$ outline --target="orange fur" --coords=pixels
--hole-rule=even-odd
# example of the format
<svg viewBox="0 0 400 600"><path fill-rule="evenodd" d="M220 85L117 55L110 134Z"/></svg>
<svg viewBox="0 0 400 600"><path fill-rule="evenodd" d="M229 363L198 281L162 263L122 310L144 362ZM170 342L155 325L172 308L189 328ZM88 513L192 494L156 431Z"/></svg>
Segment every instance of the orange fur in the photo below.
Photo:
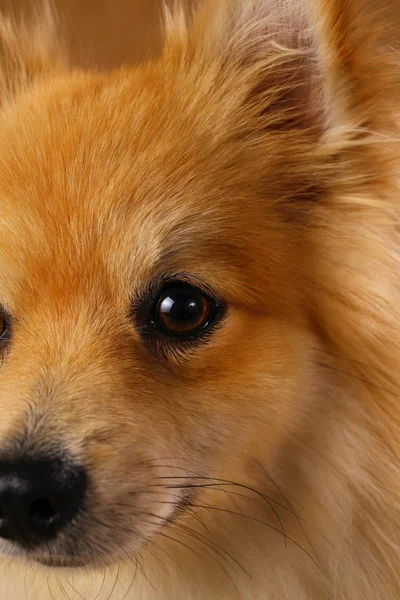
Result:
<svg viewBox="0 0 400 600"><path fill-rule="evenodd" d="M400 352L398 201L399 191L399 137L396 123L398 90L396 58L379 44L381 24L354 0L206 0L192 16L179 6L167 13L164 55L156 62L103 74L69 71L62 54L53 49L52 27L19 33L4 19L1 24L3 66L0 129L0 304L15 318L11 343L0 370L0 451L17 444L22 453L45 449L57 442L89 470L91 483L86 516L43 551L21 556L13 544L1 541L1 600L84 598L127 600L219 599L320 600L398 600L400 592L398 565L400 530L398 363ZM227 315L208 343L176 352L151 352L128 314L132 295L144 291L155 277L183 273L200 278L227 303ZM184 486L200 484L191 506L168 522ZM70 566L66 569L44 568L34 561L53 558Z"/></svg>

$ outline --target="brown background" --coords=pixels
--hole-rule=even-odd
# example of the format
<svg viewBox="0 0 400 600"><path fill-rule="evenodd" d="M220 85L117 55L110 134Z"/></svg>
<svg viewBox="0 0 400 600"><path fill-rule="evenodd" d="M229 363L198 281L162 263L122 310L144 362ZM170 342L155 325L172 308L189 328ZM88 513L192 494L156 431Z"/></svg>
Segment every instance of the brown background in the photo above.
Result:
<svg viewBox="0 0 400 600"><path fill-rule="evenodd" d="M128 61L141 60L156 53L160 47L160 12L161 0L54 0L59 12L75 62L112 66ZM388 35L393 43L400 45L400 0L364 0L373 6L387 10L391 26L388 30ZM22 7L24 11L30 3L36 4L39 0L0 0L0 9L6 12L11 8L17 11Z"/></svg>

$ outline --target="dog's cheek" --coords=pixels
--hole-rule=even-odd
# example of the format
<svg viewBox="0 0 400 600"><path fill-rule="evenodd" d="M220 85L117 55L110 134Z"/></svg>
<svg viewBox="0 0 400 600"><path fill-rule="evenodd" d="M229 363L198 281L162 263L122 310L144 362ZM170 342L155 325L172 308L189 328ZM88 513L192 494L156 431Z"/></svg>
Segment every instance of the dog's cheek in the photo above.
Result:
<svg viewBox="0 0 400 600"><path fill-rule="evenodd" d="M235 315L235 323L221 331L219 340L198 356L195 364L177 377L170 389L171 400L175 405L175 416L178 426L179 436L172 442L175 446L173 456L179 456L184 446L183 466L190 468L199 476L226 477L229 471L235 479L238 471L242 473L247 462L256 456L264 456L266 461L272 460L281 445L285 443L300 425L315 396L315 386L319 385L315 352L317 341L311 329L304 323L251 314L243 312Z"/></svg>

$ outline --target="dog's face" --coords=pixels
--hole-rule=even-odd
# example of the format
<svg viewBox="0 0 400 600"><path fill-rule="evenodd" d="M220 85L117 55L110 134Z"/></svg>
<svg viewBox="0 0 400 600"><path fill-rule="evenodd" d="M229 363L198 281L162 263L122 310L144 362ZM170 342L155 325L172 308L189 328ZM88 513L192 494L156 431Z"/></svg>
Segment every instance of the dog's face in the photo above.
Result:
<svg viewBox="0 0 400 600"><path fill-rule="evenodd" d="M135 551L194 500L199 490L192 478L250 481L255 460L272 461L279 447L301 423L301 416L318 387L318 374L311 358L316 341L305 296L310 252L307 220L319 193L321 153L316 142L320 125L317 116L303 107L314 83L307 64L311 47L297 48L301 61L294 64L293 52L272 45L258 73L251 62L229 67L205 55L205 63L181 41L173 39L160 63L107 75L72 74L39 83L3 112L0 128L0 285L2 365L0 371L0 465L15 488L15 463L26 473L42 460L53 479L61 471L70 488L76 486L75 508L64 526L43 544L5 534L0 547L6 553L28 552L30 556L48 564L78 564L115 560ZM50 521L58 509L37 493L30 505L36 517ZM292 90L279 79L281 71L301 77ZM263 75L258 89L254 78Z"/></svg>
<svg viewBox="0 0 400 600"><path fill-rule="evenodd" d="M19 456L63 455L87 471L88 485L82 513L51 548L58 555L73 547L75 557L85 559L106 549L108 557L122 544L125 550L135 550L162 520L171 517L188 496L184 485L189 475L222 477L245 472L248 459L272 448L293 425L306 361L304 322L296 282L301 244L290 239L283 219L273 207L274 198L262 200L245 171L237 173L238 165L222 165L211 140L176 107L175 89L154 90L153 79L126 92L123 77L110 88L110 82L79 78L59 90L45 91L39 106L35 97L10 115L3 125L1 179L3 237L0 250L1 304L7 312L3 318L3 363L1 373L2 451ZM172 474L179 489L163 489ZM161 102L167 105L162 114L156 112ZM274 178L273 169L263 177Z"/></svg>

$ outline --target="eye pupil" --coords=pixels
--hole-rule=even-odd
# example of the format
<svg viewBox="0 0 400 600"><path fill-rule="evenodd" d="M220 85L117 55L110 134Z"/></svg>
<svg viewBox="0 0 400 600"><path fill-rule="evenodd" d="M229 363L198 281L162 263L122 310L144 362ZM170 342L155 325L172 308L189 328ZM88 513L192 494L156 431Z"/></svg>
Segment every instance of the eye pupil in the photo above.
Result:
<svg viewBox="0 0 400 600"><path fill-rule="evenodd" d="M157 305L156 314L156 322L160 323L163 329L168 333L179 335L180 334L190 334L198 331L204 328L208 324L211 311L211 302L199 291L189 286L186 288L172 288L163 292Z"/></svg>

